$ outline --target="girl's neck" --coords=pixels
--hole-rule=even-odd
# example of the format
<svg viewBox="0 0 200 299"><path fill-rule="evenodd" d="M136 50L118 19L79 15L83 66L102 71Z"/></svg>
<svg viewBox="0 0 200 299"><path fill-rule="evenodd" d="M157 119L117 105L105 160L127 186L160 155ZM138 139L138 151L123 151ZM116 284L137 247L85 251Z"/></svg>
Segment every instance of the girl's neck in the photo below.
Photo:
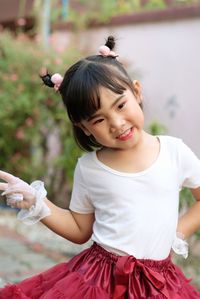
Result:
<svg viewBox="0 0 200 299"><path fill-rule="evenodd" d="M120 150L107 148L104 148L97 152L97 157L99 161L111 168L123 172L130 172L130 173L143 171L148 168L156 161L160 151L160 146L158 138L147 133L143 132L140 143L136 147L124 150Z"/></svg>

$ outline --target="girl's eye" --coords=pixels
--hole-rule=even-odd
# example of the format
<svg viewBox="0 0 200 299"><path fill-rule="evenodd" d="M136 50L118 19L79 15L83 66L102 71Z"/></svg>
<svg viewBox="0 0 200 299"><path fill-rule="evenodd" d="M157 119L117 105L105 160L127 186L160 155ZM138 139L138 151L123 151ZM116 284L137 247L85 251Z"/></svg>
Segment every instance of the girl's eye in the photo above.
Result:
<svg viewBox="0 0 200 299"><path fill-rule="evenodd" d="M98 119L92 124L97 124L102 122L104 119Z"/></svg>
<svg viewBox="0 0 200 299"><path fill-rule="evenodd" d="M126 103L127 102L125 102L121 103L119 106L118 104L118 108L119 110L123 109Z"/></svg>

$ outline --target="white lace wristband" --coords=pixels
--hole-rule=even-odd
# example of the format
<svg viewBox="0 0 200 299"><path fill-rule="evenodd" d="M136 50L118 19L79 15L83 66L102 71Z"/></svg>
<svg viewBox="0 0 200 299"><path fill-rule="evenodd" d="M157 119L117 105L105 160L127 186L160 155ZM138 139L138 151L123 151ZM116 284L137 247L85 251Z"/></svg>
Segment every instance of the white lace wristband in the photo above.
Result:
<svg viewBox="0 0 200 299"><path fill-rule="evenodd" d="M35 181L30 184L30 185L34 190L35 188L35 193L36 203L28 209L21 209L17 216L17 218L26 224L29 225L35 224L43 218L51 214L51 212L49 208L45 203L44 200L47 194L47 192L45 188L44 187L44 183L41 181Z"/></svg>
<svg viewBox="0 0 200 299"><path fill-rule="evenodd" d="M173 250L176 254L181 255L186 259L188 256L189 245L188 244L182 237L180 233L177 233L173 241L172 248Z"/></svg>

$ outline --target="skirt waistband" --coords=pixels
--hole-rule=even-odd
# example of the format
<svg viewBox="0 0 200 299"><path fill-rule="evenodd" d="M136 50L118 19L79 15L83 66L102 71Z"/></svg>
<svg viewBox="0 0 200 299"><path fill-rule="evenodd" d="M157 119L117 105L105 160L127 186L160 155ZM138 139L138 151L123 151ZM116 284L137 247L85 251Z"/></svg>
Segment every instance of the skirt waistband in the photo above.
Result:
<svg viewBox="0 0 200 299"><path fill-rule="evenodd" d="M171 259L171 255L170 255L166 258L162 260L143 259L137 259L133 256L132 255L129 257L132 257L136 259L137 261L141 263L145 266L154 270L161 271L164 269L168 268L168 266L172 263ZM94 242L92 246L91 247L91 254L94 254L102 258L102 257L106 259L115 263L121 258L123 257L108 251L95 242Z"/></svg>

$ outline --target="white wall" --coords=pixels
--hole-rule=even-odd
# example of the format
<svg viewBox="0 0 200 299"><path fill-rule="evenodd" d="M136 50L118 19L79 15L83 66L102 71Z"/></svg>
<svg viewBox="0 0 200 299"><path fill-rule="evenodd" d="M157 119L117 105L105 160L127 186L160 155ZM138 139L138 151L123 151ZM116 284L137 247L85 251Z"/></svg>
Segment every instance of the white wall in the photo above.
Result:
<svg viewBox="0 0 200 299"><path fill-rule="evenodd" d="M101 27L88 30L75 37L81 48L87 50L89 54L93 54L97 52L98 48L109 34L112 34L118 38L116 52L120 55L120 59L127 64L131 73L135 72L137 77L141 82L143 86L143 91L146 121L146 127L153 120L160 122L166 126L168 130L168 134L182 138L196 153L200 157L200 87L200 19L196 18L187 20L138 24L133 24L121 26L117 26ZM66 43L73 35L63 32L56 32L54 36Z"/></svg>

